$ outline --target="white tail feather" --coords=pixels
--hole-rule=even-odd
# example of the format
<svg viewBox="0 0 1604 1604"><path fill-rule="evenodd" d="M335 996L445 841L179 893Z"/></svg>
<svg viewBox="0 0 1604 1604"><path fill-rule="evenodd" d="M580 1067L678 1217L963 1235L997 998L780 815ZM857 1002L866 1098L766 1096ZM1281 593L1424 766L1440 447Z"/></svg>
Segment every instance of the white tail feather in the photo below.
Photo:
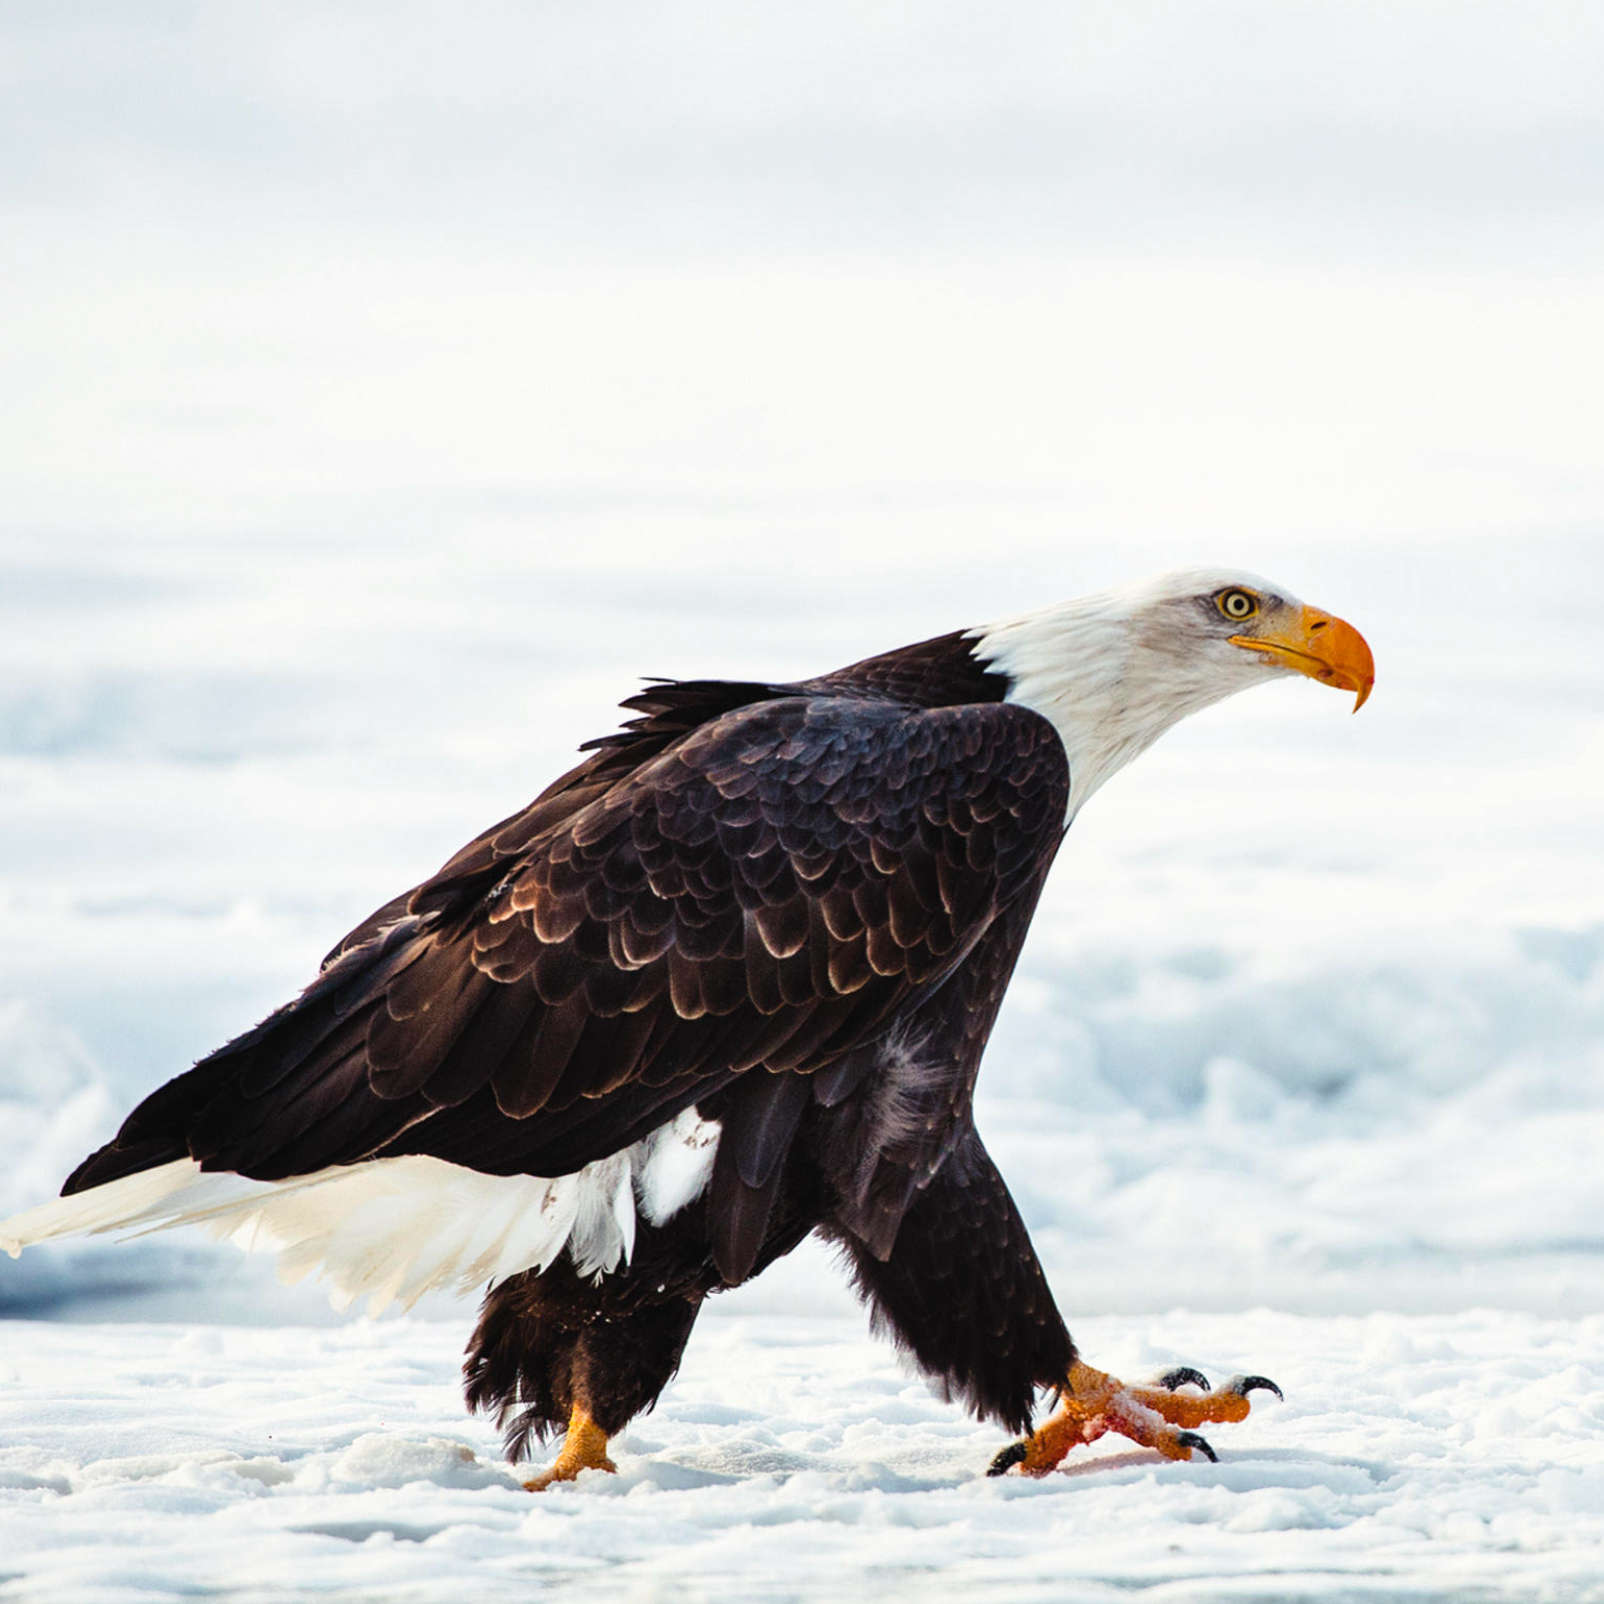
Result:
<svg viewBox="0 0 1604 1604"><path fill-rule="evenodd" d="M564 1177L491 1176L425 1156L385 1158L274 1182L255 1181L228 1172L204 1173L193 1160L179 1160L41 1206L0 1224L0 1245L15 1258L23 1247L67 1236L118 1231L133 1236L193 1223L244 1248L278 1251L278 1276L290 1284L315 1271L331 1281L331 1301L341 1308L366 1295L373 1315L393 1301L410 1308L429 1289L452 1288L461 1293L530 1269L543 1270L567 1249L579 1273L598 1277L616 1269L633 1252L638 1208L655 1226L701 1193L710 1175L720 1129L687 1110L633 1146Z"/></svg>

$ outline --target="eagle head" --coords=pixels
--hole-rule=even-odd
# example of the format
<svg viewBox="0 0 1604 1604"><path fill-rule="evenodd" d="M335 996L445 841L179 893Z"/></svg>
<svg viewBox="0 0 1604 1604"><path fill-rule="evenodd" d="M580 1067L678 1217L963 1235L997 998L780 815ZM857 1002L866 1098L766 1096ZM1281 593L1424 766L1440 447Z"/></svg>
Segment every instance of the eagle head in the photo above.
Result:
<svg viewBox="0 0 1604 1604"><path fill-rule="evenodd" d="M1305 603L1284 587L1243 571L1198 569L1174 573L1001 621L973 632L975 656L1010 682L1008 698L1047 717L1061 735L1071 767L1071 814L1104 782L1180 719L1272 676L1296 673L1356 694L1355 711L1368 699L1375 680L1372 654L1360 632L1336 615Z"/></svg>

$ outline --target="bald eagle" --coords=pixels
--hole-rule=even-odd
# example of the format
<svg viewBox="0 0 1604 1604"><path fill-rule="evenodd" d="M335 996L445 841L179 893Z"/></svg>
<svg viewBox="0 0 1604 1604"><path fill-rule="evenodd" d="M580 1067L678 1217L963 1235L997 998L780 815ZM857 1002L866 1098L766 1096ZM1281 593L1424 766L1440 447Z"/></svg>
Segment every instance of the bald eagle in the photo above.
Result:
<svg viewBox="0 0 1604 1604"><path fill-rule="evenodd" d="M938 637L798 682L654 681L623 704L635 715L538 796L348 933L299 997L148 1096L64 1184L62 1198L0 1225L7 1250L71 1233L202 1223L244 1245L276 1247L286 1279L321 1269L343 1298L409 1304L430 1287L488 1288L464 1366L468 1406L495 1413L512 1458L565 1431L557 1461L531 1488L610 1466L606 1439L655 1401L674 1373L704 1298L749 1280L814 1232L840 1247L875 1318L947 1396L1020 1435L991 1468L1041 1474L1076 1444L1113 1429L1176 1459L1213 1451L1193 1427L1243 1418L1263 1377L1239 1377L1215 1393L1189 1368L1131 1387L1079 1357L1015 1205L971 1118L976 1074L1046 876L1069 823L1097 788L1181 718L1244 688L1293 672L1368 696L1372 654L1353 627L1253 575L1190 571ZM1057 1414L1030 1431L1038 1390L1056 1394Z"/></svg>

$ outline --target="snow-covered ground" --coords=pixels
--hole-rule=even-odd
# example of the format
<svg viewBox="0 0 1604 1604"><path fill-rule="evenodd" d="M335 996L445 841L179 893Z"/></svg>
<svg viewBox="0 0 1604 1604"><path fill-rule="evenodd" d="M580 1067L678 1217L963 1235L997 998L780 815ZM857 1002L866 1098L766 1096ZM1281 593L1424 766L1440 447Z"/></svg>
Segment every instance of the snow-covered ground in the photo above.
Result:
<svg viewBox="0 0 1604 1604"><path fill-rule="evenodd" d="M1365 710L1306 682L1258 690L1181 727L1092 801L1067 842L983 1070L979 1116L1090 1360L1141 1376L1175 1361L1274 1375L1288 1396L1213 1434L1221 1464L1172 1466L1105 1441L1071 1474L1033 1485L978 1476L999 1439L935 1400L872 1339L829 1259L808 1249L707 1312L663 1404L619 1443L622 1474L530 1501L460 1406L456 1370L473 1310L433 1299L411 1321L336 1321L314 1288L279 1289L263 1263L184 1237L65 1244L0 1263L0 1600L357 1595L433 1602L495 1585L625 1598L909 1596L1604 1599L1604 484L1600 32L1585 8L1348 5L900 7L822 3L729 19L716 6L636 11L627 30L585 5L460 7L447 40L427 12L294 5L8 14L0 355L0 1216L43 1200L139 1096L282 1001L350 924L541 787L644 674L786 677L1160 569L1206 561L1255 568L1352 620L1374 645L1380 678Z"/></svg>
<svg viewBox="0 0 1604 1604"><path fill-rule="evenodd" d="M0 1327L0 1486L5 1496L0 1598L114 1604L197 1594L251 1604L294 1597L410 1600L544 1592L609 1600L1022 1599L1596 1599L1604 1596L1604 1321L1546 1321L1510 1313L1316 1318L1254 1310L1232 1315L1170 1314L1142 1325L1104 1318L1081 1322L1083 1340L1131 1373L1152 1372L1184 1356L1222 1370L1250 1357L1284 1382L1288 1402L1259 1404L1247 1424L1212 1431L1220 1464L1172 1465L1108 1439L1041 1482L981 1475L1001 1439L938 1404L853 1322L831 1317L710 1317L676 1386L615 1444L621 1469L533 1499L510 1476L487 1429L458 1415L456 1332L424 1320L315 1330L181 1325Z"/></svg>

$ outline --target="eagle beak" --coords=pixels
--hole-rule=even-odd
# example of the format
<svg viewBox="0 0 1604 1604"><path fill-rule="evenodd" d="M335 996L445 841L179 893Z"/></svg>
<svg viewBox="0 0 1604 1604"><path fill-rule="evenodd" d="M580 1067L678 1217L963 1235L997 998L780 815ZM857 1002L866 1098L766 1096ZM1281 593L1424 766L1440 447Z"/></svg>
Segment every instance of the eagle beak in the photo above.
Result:
<svg viewBox="0 0 1604 1604"><path fill-rule="evenodd" d="M1356 629L1338 617L1304 605L1289 628L1256 636L1231 636L1231 643L1248 650L1266 653L1288 668L1338 688L1356 692L1355 713L1369 697L1374 683L1374 662L1369 646Z"/></svg>

